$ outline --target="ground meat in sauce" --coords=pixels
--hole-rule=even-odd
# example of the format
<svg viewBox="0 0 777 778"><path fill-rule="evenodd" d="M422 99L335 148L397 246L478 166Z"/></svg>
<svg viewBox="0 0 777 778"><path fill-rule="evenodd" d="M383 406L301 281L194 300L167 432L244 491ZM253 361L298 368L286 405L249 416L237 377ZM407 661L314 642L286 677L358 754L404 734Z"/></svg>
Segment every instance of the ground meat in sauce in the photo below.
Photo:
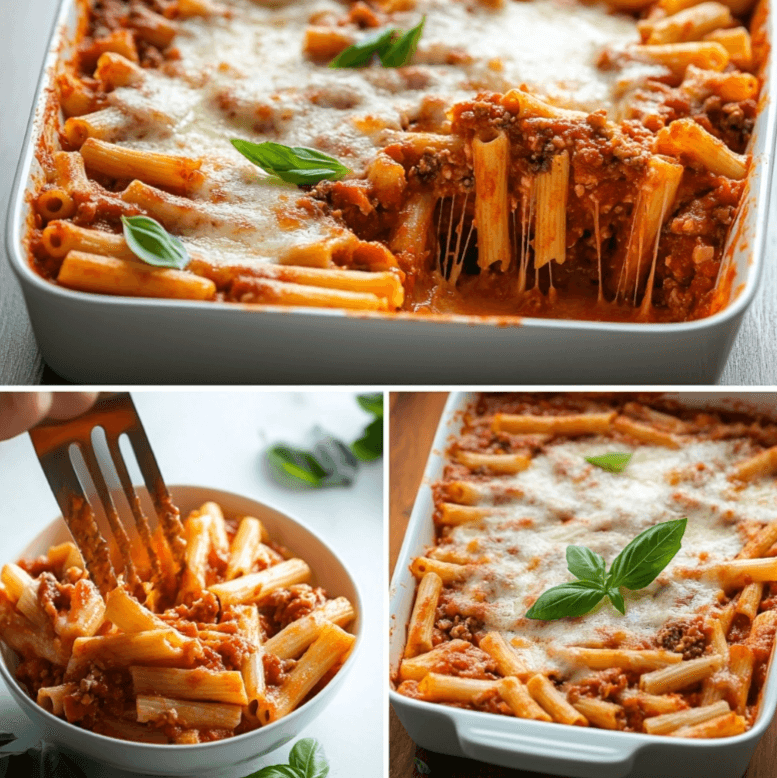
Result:
<svg viewBox="0 0 777 778"><path fill-rule="evenodd" d="M707 638L703 630L701 619L689 621L677 621L666 624L660 628L656 638L658 645L667 650L683 654L683 660L698 658L704 654L707 643Z"/></svg>
<svg viewBox="0 0 777 778"><path fill-rule="evenodd" d="M272 654L264 653L262 658L265 672L265 680L268 686L278 686L282 684L289 672L293 669L296 664L296 660L286 659L282 659Z"/></svg>
<svg viewBox="0 0 777 778"><path fill-rule="evenodd" d="M278 590L269 595L263 606L272 609L272 618L282 628L295 621L310 614L314 610L324 604L326 597L321 587L314 588L307 584L297 584L284 589Z"/></svg>

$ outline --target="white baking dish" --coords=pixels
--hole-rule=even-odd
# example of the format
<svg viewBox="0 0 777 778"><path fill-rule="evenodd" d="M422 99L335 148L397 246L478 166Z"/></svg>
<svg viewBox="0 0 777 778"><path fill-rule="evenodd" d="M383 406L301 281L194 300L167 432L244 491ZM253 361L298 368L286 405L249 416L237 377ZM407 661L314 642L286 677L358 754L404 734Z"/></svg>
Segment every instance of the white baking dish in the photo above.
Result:
<svg viewBox="0 0 777 778"><path fill-rule="evenodd" d="M241 774L249 774L257 769L263 756L291 741L320 714L342 685L354 661L360 642L362 604L357 586L334 552L307 527L284 514L259 502L228 492L208 488L188 486L171 486L170 491L174 502L185 516L208 500L219 502L227 515L251 515L260 518L272 538L299 554L309 564L313 574L313 585L324 587L330 596L345 596L353 603L357 618L348 630L357 636L355 647L341 668L321 691L286 717L259 729L223 740L194 745L163 745L122 741L86 730L55 716L36 704L18 685L14 676L19 657L4 644L0 644L0 674L15 700L39 731L42 739L88 755L105 765L134 772L167 776L206 776L220 773L227 767L241 765ZM49 546L71 539L66 526L61 518L51 523L23 549L10 553L5 545L3 564L21 557L34 558L46 552ZM154 514L149 502L146 507L149 516ZM137 492L142 495L145 491L139 487Z"/></svg>
<svg viewBox="0 0 777 778"><path fill-rule="evenodd" d="M714 383L721 374L744 313L755 295L762 270L773 165L776 101L764 99L753 137L754 168L727 254L737 271L732 286L734 298L725 310L704 320L675 324L624 324L524 318L511 324L500 318L366 314L314 309L285 309L257 306L102 296L70 291L42 279L29 267L23 241L33 181L41 175L33 151L42 131L44 102L59 49L66 51L75 21L75 0L62 0L18 170L7 221L7 251L21 285L35 333L45 361L64 378L81 383L391 383L563 383L586 384L617 383ZM764 94L775 80L775 60L769 59ZM774 17L769 17L769 41L774 40Z"/></svg>
<svg viewBox="0 0 777 778"><path fill-rule="evenodd" d="M752 728L742 735L716 740L693 740L561 725L461 709L407 698L390 689L389 697L395 711L413 740L429 750L526 770L583 778L657 778L741 778L756 746L777 709L777 679L770 665L757 718ZM442 476L444 456L450 436L461 432L462 411L474 397L468 393L457 393L450 396L443 412L393 576L390 595L390 639L389 658L392 675L397 669L406 643L406 628L412 608L416 582L409 569L410 563L434 542L432 484ZM686 393L670 395L688 406L758 411L777 418L777 393Z"/></svg>

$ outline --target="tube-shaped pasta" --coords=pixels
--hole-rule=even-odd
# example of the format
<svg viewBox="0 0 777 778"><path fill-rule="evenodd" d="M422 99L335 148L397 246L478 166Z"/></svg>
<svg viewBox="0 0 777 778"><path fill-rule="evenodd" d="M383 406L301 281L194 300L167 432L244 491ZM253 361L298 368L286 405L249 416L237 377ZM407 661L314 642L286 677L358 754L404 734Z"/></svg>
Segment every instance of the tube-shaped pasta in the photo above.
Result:
<svg viewBox="0 0 777 778"><path fill-rule="evenodd" d="M616 415L616 411L611 412L539 416L541 415L521 415L502 413L495 414L491 425L494 432L506 432L516 434L544 433L569 436L583 435L603 433L608 431L611 423Z"/></svg>
<svg viewBox="0 0 777 778"><path fill-rule="evenodd" d="M239 705L220 703L194 702L153 695L138 695L136 699L137 721L141 723L154 722L159 720L170 721L189 728L199 727L233 729L239 725L242 715L242 709Z"/></svg>
<svg viewBox="0 0 777 778"><path fill-rule="evenodd" d="M721 667L724 659L718 655L713 654L675 664L649 673L643 674L640 679L640 689L652 694L660 694L683 689L707 677Z"/></svg>
<svg viewBox="0 0 777 778"><path fill-rule="evenodd" d="M156 694L177 699L200 700L222 702L244 706L248 702L241 674L236 671L213 671L203 668L188 670L179 668L132 666L128 669L132 677L135 694L152 695Z"/></svg>
<svg viewBox="0 0 777 778"><path fill-rule="evenodd" d="M498 690L501 697L510 707L516 717L550 722L554 720L535 701L529 693L526 687L517 677L511 676L498 681Z"/></svg>
<svg viewBox="0 0 777 778"><path fill-rule="evenodd" d="M612 421L612 428L617 431L624 434L646 443L663 446L674 449L678 449L680 445L676 438L672 435L649 425L639 423L624 416L619 416Z"/></svg>
<svg viewBox="0 0 777 778"><path fill-rule="evenodd" d="M430 672L435 672L440 665L445 666L450 659L455 659L455 654L465 652L471 647L471 642L455 639L439 645L426 652L410 658L403 658L400 664L399 673L399 681L412 680L419 681Z"/></svg>
<svg viewBox="0 0 777 778"><path fill-rule="evenodd" d="M587 719L592 724L605 729L616 730L623 728L625 718L624 709L619 705L615 703L595 698L581 697L572 706Z"/></svg>
<svg viewBox="0 0 777 778"><path fill-rule="evenodd" d="M534 244L535 255L534 260L535 268L540 268L552 261L562 264L566 261L566 212L569 181L569 152L565 150L551 157L550 170L538 173L534 181L536 201L536 218Z"/></svg>
<svg viewBox="0 0 777 778"><path fill-rule="evenodd" d="M431 650L434 624L436 610L442 588L443 582L439 575L434 572L428 572L423 575L419 583L413 608L410 619L404 656L410 658L427 651Z"/></svg>
<svg viewBox="0 0 777 778"><path fill-rule="evenodd" d="M458 677L430 672L419 683L418 689L424 699L429 701L471 703L475 702L482 696L499 690L500 682L495 680L484 680Z"/></svg>
<svg viewBox="0 0 777 778"><path fill-rule="evenodd" d="M134 260L135 256L129 248L122 234L81 227L69 221L55 220L49 222L42 232L41 241L44 248L49 256L58 258L64 257L72 250L93 254L116 257L127 260Z"/></svg>
<svg viewBox="0 0 777 778"><path fill-rule="evenodd" d="M738 180L745 177L747 170L747 157L733 152L720 140L713 136L692 119L677 119L658 132L655 142L655 150L659 153L682 158L697 166L705 168L714 174Z"/></svg>
<svg viewBox="0 0 777 778"><path fill-rule="evenodd" d="M131 261L73 250L66 255L56 280L64 286L81 291L129 296L209 300L215 296L215 284L208 279L175 269L154 267Z"/></svg>
<svg viewBox="0 0 777 778"><path fill-rule="evenodd" d="M465 506L452 503L441 503L439 507L439 512L435 517L435 521L440 524L447 525L456 525L475 522L487 517L493 513L493 509L475 506Z"/></svg>
<svg viewBox="0 0 777 778"><path fill-rule="evenodd" d="M551 716L554 721L567 724L581 726L588 726L588 721L584 714L577 710L567 701L566 696L557 689L547 676L540 674L536 674L527 681L527 688L533 699Z"/></svg>
<svg viewBox="0 0 777 778"><path fill-rule="evenodd" d="M690 64L705 69L722 72L730 60L728 52L719 42L711 41L655 45L639 45L630 47L627 51L628 55L636 60L660 64L664 65L677 75L682 77Z"/></svg>
<svg viewBox="0 0 777 778"><path fill-rule="evenodd" d="M724 4L711 0L707 0L694 6L681 10L674 14L655 20L648 19L637 24L646 44L665 44L700 40L708 33L719 28L731 27L733 20L730 9Z"/></svg>
<svg viewBox="0 0 777 778"><path fill-rule="evenodd" d="M531 457L525 454L496 454L484 453L461 450L457 450L454 455L455 460L473 470L481 468L498 474L513 474L526 469L531 463Z"/></svg>
<svg viewBox="0 0 777 778"><path fill-rule="evenodd" d="M564 647L557 649L557 653L568 662L598 670L614 667L618 667L639 672L660 668L679 663L683 660L681 654L661 649L651 650L605 649L578 647Z"/></svg>
<svg viewBox="0 0 777 778"><path fill-rule="evenodd" d="M719 42L728 52L731 60L739 69L750 70L753 64L751 38L748 31L744 26L725 29L717 29L705 35L704 40Z"/></svg>
<svg viewBox="0 0 777 778"><path fill-rule="evenodd" d="M508 176L510 165L510 146L506 133L500 132L492 139L485 141L475 137L472 143L472 152L475 183L475 217L478 228L478 265L485 270L498 264L500 270L505 271L509 267L512 255L510 243L509 226L510 213L508 189Z"/></svg>
<svg viewBox="0 0 777 778"><path fill-rule="evenodd" d="M643 725L644 730L651 734L667 734L685 726L691 726L712 719L729 712L729 704L722 700L710 705L688 709L650 717L645 719Z"/></svg>
<svg viewBox="0 0 777 778"><path fill-rule="evenodd" d="M205 179L199 170L202 160L189 157L165 154L129 148L88 137L81 147L80 152L83 157L87 167L109 176L119 179L139 179L151 185L164 187L180 192L189 192Z"/></svg>
<svg viewBox="0 0 777 778"><path fill-rule="evenodd" d="M491 631L481 638L479 646L481 650L485 651L495 662L500 673L504 676L515 676L524 681L529 677L530 672L523 660L519 657L500 632Z"/></svg>
<svg viewBox="0 0 777 778"><path fill-rule="evenodd" d="M247 575L222 583L212 585L208 589L219 597L223 605L253 602L257 602L279 588L309 581L311 574L310 568L302 559L290 559L259 572Z"/></svg>
<svg viewBox="0 0 777 778"><path fill-rule="evenodd" d="M456 581L465 579L471 572L469 566L445 562L425 557L417 557L411 565L411 572L419 579L431 572L435 573L439 576L443 583L450 583Z"/></svg>

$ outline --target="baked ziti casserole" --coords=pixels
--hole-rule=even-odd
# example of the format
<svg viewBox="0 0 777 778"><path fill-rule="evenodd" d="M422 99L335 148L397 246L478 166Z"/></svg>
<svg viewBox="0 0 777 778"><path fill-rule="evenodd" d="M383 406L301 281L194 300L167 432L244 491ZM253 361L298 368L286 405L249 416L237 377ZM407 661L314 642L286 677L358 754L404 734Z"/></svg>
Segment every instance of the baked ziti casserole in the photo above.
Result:
<svg viewBox="0 0 777 778"><path fill-rule="evenodd" d="M710 738L737 735L753 726L773 649L777 612L777 422L762 417L684 409L655 395L535 394L481 394L463 411L463 427L448 445L442 479L433 484L436 543L411 563L417 586L404 653L393 680L399 693L416 699L526 719L679 737Z"/></svg>
<svg viewBox="0 0 777 778"><path fill-rule="evenodd" d="M750 161L747 151L759 102L761 70L766 58L765 8L753 9L753 0L612 0L601 2L473 0L78 0L78 29L56 68L36 154L44 174L33 196L27 243L32 264L44 277L70 289L96 293L394 312L485 314L644 322L682 321L707 316L727 304L733 271L723 249L746 183Z"/></svg>
<svg viewBox="0 0 777 778"><path fill-rule="evenodd" d="M325 686L346 659L356 638L345 630L357 615L347 597L330 598L322 588L310 585L311 571L306 563L269 537L260 519L249 516L225 517L219 505L209 501L181 522L174 508L165 526L149 536L148 550L134 547L130 562L115 570L90 510L83 512L78 541L86 560L71 541L49 548L47 555L2 567L0 595L0 639L20 656L15 678L40 706L80 727L120 739L162 744L192 744L222 739L268 725L286 716Z"/></svg>

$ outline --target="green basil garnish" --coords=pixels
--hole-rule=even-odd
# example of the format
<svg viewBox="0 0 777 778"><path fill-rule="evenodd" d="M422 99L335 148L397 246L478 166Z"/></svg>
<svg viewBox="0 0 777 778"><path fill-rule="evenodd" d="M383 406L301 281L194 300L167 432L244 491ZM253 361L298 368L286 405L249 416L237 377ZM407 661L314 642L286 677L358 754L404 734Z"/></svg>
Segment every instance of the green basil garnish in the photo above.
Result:
<svg viewBox="0 0 777 778"><path fill-rule="evenodd" d="M368 36L340 52L329 64L329 68L356 68L368 65L375 54L382 55L391 45L392 40L396 32L393 27Z"/></svg>
<svg viewBox="0 0 777 778"><path fill-rule="evenodd" d="M284 181L300 185L312 185L324 180L338 180L351 171L337 160L319 151L305 147L292 147L272 142L255 143L240 139L231 139L232 145L253 164Z"/></svg>
<svg viewBox="0 0 777 778"><path fill-rule="evenodd" d="M288 763L268 766L263 768L246 778L326 778L329 773L329 765L321 746L314 738L304 738L296 743L290 751Z"/></svg>
<svg viewBox="0 0 777 778"><path fill-rule="evenodd" d="M374 56L378 55L383 67L400 67L408 64L414 55L425 24L425 17L422 18L418 25L405 32L392 28L375 33L348 47L335 57L328 65L332 68L356 68L368 65Z"/></svg>
<svg viewBox="0 0 777 778"><path fill-rule="evenodd" d="M385 53L380 55L381 63L384 67L400 67L409 63L415 52L422 33L425 22L425 17L423 17L420 23L408 31L402 34L389 48Z"/></svg>
<svg viewBox="0 0 777 778"><path fill-rule="evenodd" d="M605 562L601 556L584 546L568 546L566 552L568 570L579 580L554 586L542 593L526 614L529 619L549 620L585 615L606 596L618 611L625 615L625 603L620 587L637 590L648 586L672 560L681 547L681 542L687 523L687 518L657 524L642 532L621 551L612 563L609 573L605 573Z"/></svg>
<svg viewBox="0 0 777 778"><path fill-rule="evenodd" d="M190 260L187 250L179 238L168 233L160 223L150 217L140 215L129 217L121 216L124 237L130 249L137 258L150 265L160 267L184 269Z"/></svg>
<svg viewBox="0 0 777 778"><path fill-rule="evenodd" d="M632 453L612 452L597 456L585 457L585 460L589 463L610 472L617 473L623 472L632 457Z"/></svg>

